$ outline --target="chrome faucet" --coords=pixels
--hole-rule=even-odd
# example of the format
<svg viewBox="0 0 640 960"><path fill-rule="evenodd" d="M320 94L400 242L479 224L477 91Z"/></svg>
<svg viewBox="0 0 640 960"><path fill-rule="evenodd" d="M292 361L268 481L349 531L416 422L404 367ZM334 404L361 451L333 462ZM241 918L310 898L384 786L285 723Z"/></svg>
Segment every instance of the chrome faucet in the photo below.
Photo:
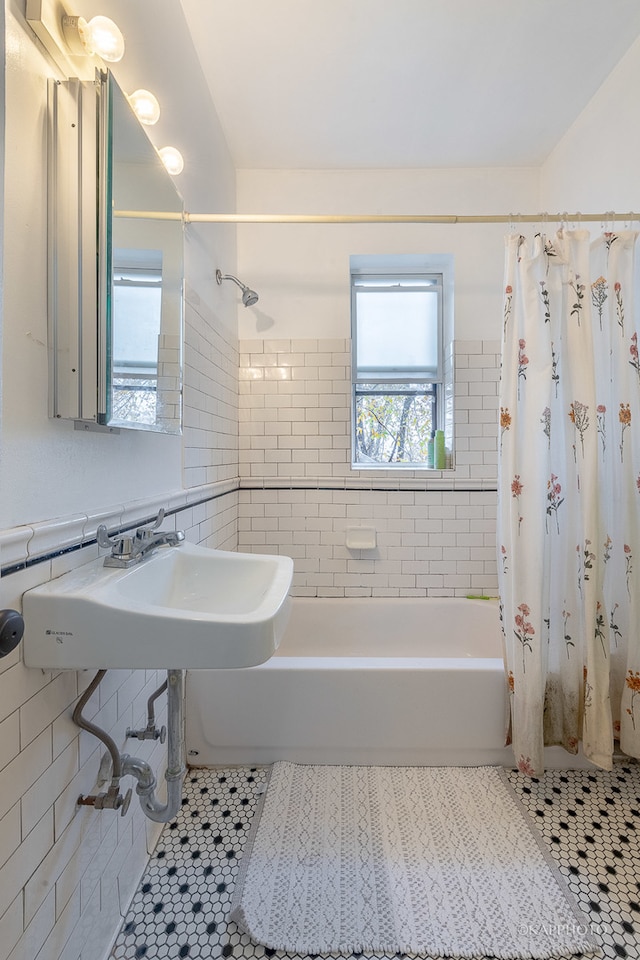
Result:
<svg viewBox="0 0 640 960"><path fill-rule="evenodd" d="M158 529L164 520L164 509L160 509L155 521L149 525L138 527L133 535L123 534L110 538L105 525L101 523L96 532L98 546L112 550L110 555L105 558L104 565L108 567L128 567L141 562L158 547L164 545L174 546L184 541L185 535L183 531L162 531Z"/></svg>

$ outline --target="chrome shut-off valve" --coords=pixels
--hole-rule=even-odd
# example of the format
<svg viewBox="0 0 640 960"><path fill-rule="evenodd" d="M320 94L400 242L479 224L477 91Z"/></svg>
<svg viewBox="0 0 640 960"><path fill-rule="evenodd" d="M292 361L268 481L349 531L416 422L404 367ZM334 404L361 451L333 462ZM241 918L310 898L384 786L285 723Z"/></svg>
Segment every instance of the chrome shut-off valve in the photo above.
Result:
<svg viewBox="0 0 640 960"><path fill-rule="evenodd" d="M135 730L127 727L126 734L126 738L133 738L141 740L159 740L161 744L164 744L166 737L166 725L159 728L154 724L150 724L146 728Z"/></svg>
<svg viewBox="0 0 640 960"><path fill-rule="evenodd" d="M120 794L118 785L113 785L105 792L95 795L80 796L77 801L78 805L83 805L92 806L96 809L100 810L104 809L119 810L121 816L125 816L129 807L132 795L132 788L128 789L124 797Z"/></svg>

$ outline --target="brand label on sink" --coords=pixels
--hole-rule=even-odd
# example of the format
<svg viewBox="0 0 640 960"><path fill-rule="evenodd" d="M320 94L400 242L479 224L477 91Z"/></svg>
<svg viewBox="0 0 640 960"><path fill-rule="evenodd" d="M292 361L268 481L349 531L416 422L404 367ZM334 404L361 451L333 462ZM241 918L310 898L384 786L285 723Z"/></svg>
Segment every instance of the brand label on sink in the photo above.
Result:
<svg viewBox="0 0 640 960"><path fill-rule="evenodd" d="M64 644L64 637L71 637L74 635L72 631L57 630L49 629L45 629L45 636L52 636L58 644Z"/></svg>

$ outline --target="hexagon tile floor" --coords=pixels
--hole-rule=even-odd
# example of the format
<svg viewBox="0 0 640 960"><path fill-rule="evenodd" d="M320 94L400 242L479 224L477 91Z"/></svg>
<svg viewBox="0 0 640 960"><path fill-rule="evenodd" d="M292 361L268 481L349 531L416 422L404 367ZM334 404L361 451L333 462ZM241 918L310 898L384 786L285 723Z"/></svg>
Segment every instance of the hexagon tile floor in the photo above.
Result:
<svg viewBox="0 0 640 960"><path fill-rule="evenodd" d="M253 943L227 919L236 871L251 820L266 778L266 769L232 768L188 771L182 809L177 819L165 827L112 950L112 960L171 960L185 958L204 960L221 957L254 958L273 957L275 952ZM616 764L612 772L549 771L542 780L530 779L512 770L508 776L517 794L533 818L601 944L605 958L640 959L640 764ZM279 953L275 956L295 960L292 954Z"/></svg>

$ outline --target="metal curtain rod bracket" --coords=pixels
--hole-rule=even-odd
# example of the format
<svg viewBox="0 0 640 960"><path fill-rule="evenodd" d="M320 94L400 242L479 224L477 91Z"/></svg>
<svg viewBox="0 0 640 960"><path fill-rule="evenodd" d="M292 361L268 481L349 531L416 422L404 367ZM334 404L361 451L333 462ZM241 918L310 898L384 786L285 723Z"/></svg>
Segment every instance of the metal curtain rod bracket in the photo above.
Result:
<svg viewBox="0 0 640 960"><path fill-rule="evenodd" d="M485 215L372 214L318 214L291 214L183 213L156 211L116 210L113 215L120 218L158 220L177 220L187 224L191 223L318 224L409 223L460 224L514 223L537 223L555 221L563 223L572 222L600 222L605 223L640 220L640 213L629 212L621 214L609 212L593 214L576 213L572 214L564 213L551 214L547 213L525 214Z"/></svg>

